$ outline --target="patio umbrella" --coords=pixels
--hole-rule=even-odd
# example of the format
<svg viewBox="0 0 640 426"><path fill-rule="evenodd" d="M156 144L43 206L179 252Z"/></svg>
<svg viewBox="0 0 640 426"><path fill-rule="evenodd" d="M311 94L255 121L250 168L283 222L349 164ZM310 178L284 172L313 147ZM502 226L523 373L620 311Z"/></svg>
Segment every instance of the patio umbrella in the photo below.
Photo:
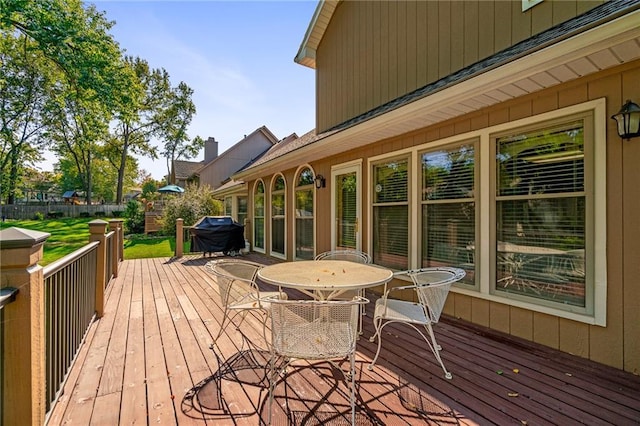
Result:
<svg viewBox="0 0 640 426"><path fill-rule="evenodd" d="M163 193L183 193L185 190L181 187L177 185L168 185L158 189L158 192Z"/></svg>

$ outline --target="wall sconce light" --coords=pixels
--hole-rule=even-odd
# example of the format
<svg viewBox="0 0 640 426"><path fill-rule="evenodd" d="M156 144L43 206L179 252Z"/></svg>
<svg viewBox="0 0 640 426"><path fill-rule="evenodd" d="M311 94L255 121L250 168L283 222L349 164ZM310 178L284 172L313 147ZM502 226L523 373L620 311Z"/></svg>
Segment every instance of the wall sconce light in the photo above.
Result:
<svg viewBox="0 0 640 426"><path fill-rule="evenodd" d="M628 99L619 112L611 117L613 119L617 122L617 131L620 137L628 140L634 137L640 136L640 106Z"/></svg>
<svg viewBox="0 0 640 426"><path fill-rule="evenodd" d="M315 186L317 189L324 188L326 184L326 181L322 174L317 174L314 180L315 184Z"/></svg>

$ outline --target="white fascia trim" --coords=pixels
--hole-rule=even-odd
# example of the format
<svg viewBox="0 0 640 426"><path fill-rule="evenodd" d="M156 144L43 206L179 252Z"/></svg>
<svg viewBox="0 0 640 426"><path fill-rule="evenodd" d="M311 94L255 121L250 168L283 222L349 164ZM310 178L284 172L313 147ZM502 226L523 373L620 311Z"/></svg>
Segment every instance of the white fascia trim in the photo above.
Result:
<svg viewBox="0 0 640 426"><path fill-rule="evenodd" d="M299 64L314 69L316 68L316 51L318 43L322 38L335 9L338 1L334 1L320 0L315 10L295 58L294 61ZM319 19L322 15L326 15L327 19ZM312 35L314 40L312 41Z"/></svg>

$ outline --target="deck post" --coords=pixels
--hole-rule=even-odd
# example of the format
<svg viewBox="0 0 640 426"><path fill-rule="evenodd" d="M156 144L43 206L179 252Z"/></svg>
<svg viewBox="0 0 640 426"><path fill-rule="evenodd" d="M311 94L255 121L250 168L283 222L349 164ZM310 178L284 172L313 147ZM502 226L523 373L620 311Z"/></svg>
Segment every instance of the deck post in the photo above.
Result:
<svg viewBox="0 0 640 426"><path fill-rule="evenodd" d="M106 285L105 279L106 271L111 265L106 265L107 259L106 237L105 233L107 228L107 222L99 219L90 221L88 224L90 232L89 241L92 242L97 241L100 243L97 248L96 276L95 299L95 310L97 318L101 318L104 313L104 293Z"/></svg>
<svg viewBox="0 0 640 426"><path fill-rule="evenodd" d="M177 220L176 218L176 240L175 257L179 258L183 256L183 220L182 218L178 218Z"/></svg>
<svg viewBox="0 0 640 426"><path fill-rule="evenodd" d="M3 352L0 356L2 362L1 405L2 425L42 425L45 421L46 398L45 335L45 304L43 268L37 263L43 259L43 244L51 234L13 227L0 231L0 288L13 287L19 290L14 302L10 303L3 308Z"/></svg>

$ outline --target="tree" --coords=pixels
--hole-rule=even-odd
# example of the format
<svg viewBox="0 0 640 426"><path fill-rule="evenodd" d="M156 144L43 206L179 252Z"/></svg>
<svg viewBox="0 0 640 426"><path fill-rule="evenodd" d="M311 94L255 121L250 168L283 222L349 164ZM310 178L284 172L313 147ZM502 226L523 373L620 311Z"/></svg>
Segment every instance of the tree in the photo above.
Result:
<svg viewBox="0 0 640 426"><path fill-rule="evenodd" d="M61 157L71 160L77 172L77 176L81 183L81 187L85 191L87 204L91 204L92 198L93 159L99 151L100 143L106 139L108 132L109 113L99 101L82 95L81 91L70 92L61 84L59 90L49 109L50 115L47 120L48 136L54 144L53 150Z"/></svg>
<svg viewBox="0 0 640 426"><path fill-rule="evenodd" d="M189 159L195 157L204 146L205 141L197 135L191 142L187 133L187 129L193 117L196 112L196 108L191 99L193 90L182 81L177 87L172 89L168 108L162 113L160 134L164 142L162 156L166 159L168 176L167 183L169 183L169 177L171 173L171 166L175 160L184 159Z"/></svg>
<svg viewBox="0 0 640 426"><path fill-rule="evenodd" d="M160 124L160 117L170 101L171 88L168 73L163 69L150 69L147 62L139 58L127 57L125 61L131 82L130 86L126 90L128 91L127 102L120 105L115 118L115 129L112 136L108 141L107 157L118 172L116 202L121 203L123 194L123 179L128 157L132 153L157 158L157 149L150 144L151 137L159 132Z"/></svg>
<svg viewBox="0 0 640 426"><path fill-rule="evenodd" d="M35 42L38 48L51 64L64 73L66 79L72 86L90 96L98 99L114 108L123 100L117 96L128 83L122 80L122 55L118 45L109 33L113 23L106 20L103 13L97 12L95 5L84 8L81 0L0 0L0 30L5 34L12 34L16 31Z"/></svg>
<svg viewBox="0 0 640 426"><path fill-rule="evenodd" d="M48 101L49 89L57 77L57 73L48 67L45 59L34 42L23 36L16 37L10 33L0 30L0 173L3 177L2 182L3 194L9 204L14 203L16 189L25 167L41 159L39 148L45 144L42 136L44 129L42 117Z"/></svg>

